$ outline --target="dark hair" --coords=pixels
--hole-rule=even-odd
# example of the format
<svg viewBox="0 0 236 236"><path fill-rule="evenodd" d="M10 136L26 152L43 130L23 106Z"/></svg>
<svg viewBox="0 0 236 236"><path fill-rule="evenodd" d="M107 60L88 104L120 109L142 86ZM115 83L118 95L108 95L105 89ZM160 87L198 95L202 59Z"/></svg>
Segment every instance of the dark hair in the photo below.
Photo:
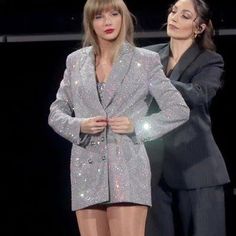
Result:
<svg viewBox="0 0 236 236"><path fill-rule="evenodd" d="M203 0L191 0L194 6L194 8L197 14L197 17L195 21L197 25L198 28L199 26L200 28L201 24L205 24L206 26L205 30L202 33L198 34L196 38L195 39L196 43L202 48L210 50L215 51L215 45L213 41L213 38L215 33L213 25L211 19L211 13L208 4ZM169 8L169 13L173 5ZM180 0L176 0L175 3L179 1Z"/></svg>

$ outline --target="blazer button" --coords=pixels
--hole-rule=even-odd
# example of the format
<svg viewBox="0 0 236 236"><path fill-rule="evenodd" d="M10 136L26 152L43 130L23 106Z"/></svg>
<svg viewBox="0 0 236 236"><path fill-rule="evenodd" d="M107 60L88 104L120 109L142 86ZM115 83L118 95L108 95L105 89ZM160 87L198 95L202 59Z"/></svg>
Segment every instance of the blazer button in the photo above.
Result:
<svg viewBox="0 0 236 236"><path fill-rule="evenodd" d="M95 145L95 141L91 141L90 144L90 145L94 146Z"/></svg>
<svg viewBox="0 0 236 236"><path fill-rule="evenodd" d="M93 161L90 157L90 159L88 159L88 163L91 164L93 163Z"/></svg>
<svg viewBox="0 0 236 236"><path fill-rule="evenodd" d="M106 160L106 156L102 156L102 160Z"/></svg>

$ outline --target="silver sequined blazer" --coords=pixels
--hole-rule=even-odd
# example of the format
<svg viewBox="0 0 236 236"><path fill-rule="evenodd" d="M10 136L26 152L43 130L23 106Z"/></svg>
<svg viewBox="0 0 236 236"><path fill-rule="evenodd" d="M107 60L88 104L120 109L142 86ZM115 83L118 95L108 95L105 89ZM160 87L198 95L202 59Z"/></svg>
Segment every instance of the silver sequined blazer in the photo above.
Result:
<svg viewBox="0 0 236 236"><path fill-rule="evenodd" d="M82 209L92 205L125 202L147 205L151 205L150 180L150 165L144 145L144 141L158 138L187 121L189 117L189 109L180 94L164 75L158 53L135 47L125 42L119 56L114 65L107 81L100 102L96 85L94 61L94 55L92 47L83 48L74 52L67 57L66 69L54 102L50 105L49 124L57 133L73 143L71 154L71 178L72 200L72 210ZM80 123L83 119L95 116L105 116L109 117L120 116L126 116L133 120L135 128L135 133L128 135L121 135L113 133L109 127L98 135L80 134ZM160 108L161 112L145 117L152 98L156 100Z"/></svg>

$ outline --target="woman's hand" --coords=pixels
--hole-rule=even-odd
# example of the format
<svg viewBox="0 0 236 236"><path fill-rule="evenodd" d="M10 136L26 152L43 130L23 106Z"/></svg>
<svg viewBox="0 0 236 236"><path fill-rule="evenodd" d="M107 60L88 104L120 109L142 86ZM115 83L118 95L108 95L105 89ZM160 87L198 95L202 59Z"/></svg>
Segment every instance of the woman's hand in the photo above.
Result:
<svg viewBox="0 0 236 236"><path fill-rule="evenodd" d="M98 116L96 117L88 118L82 121L80 125L81 127L81 132L87 134L95 134L99 133L103 131L107 125L107 121L106 117Z"/></svg>
<svg viewBox="0 0 236 236"><path fill-rule="evenodd" d="M113 117L108 119L108 124L111 128L114 133L123 134L127 134L132 133L134 132L134 128L133 123L128 117Z"/></svg>

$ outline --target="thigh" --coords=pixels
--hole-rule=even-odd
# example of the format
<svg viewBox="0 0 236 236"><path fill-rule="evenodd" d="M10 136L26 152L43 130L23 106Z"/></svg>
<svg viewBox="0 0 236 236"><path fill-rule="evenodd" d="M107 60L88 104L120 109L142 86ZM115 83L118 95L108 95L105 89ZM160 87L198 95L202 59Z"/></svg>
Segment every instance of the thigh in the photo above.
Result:
<svg viewBox="0 0 236 236"><path fill-rule="evenodd" d="M160 185L152 186L152 207L149 209L147 218L146 227L146 236L174 236L174 226L173 205L173 193L171 189L166 185L163 179L162 179L159 184Z"/></svg>
<svg viewBox="0 0 236 236"><path fill-rule="evenodd" d="M188 191L180 191L179 198L179 210L182 221L182 227L184 232L181 232L181 235L192 236L225 236L225 214L224 191L223 186L219 186L215 187L211 187Z"/></svg>
<svg viewBox="0 0 236 236"><path fill-rule="evenodd" d="M147 208L147 206L131 204L114 204L116 205L109 206L107 209L107 213L110 231L111 232L111 236L144 236L144 232L147 213L148 206Z"/></svg>
<svg viewBox="0 0 236 236"><path fill-rule="evenodd" d="M106 208L102 206L97 206L99 207L93 207L80 210L76 211L76 215L80 233L81 236L111 236L109 231L109 227L107 219L107 215Z"/></svg>

